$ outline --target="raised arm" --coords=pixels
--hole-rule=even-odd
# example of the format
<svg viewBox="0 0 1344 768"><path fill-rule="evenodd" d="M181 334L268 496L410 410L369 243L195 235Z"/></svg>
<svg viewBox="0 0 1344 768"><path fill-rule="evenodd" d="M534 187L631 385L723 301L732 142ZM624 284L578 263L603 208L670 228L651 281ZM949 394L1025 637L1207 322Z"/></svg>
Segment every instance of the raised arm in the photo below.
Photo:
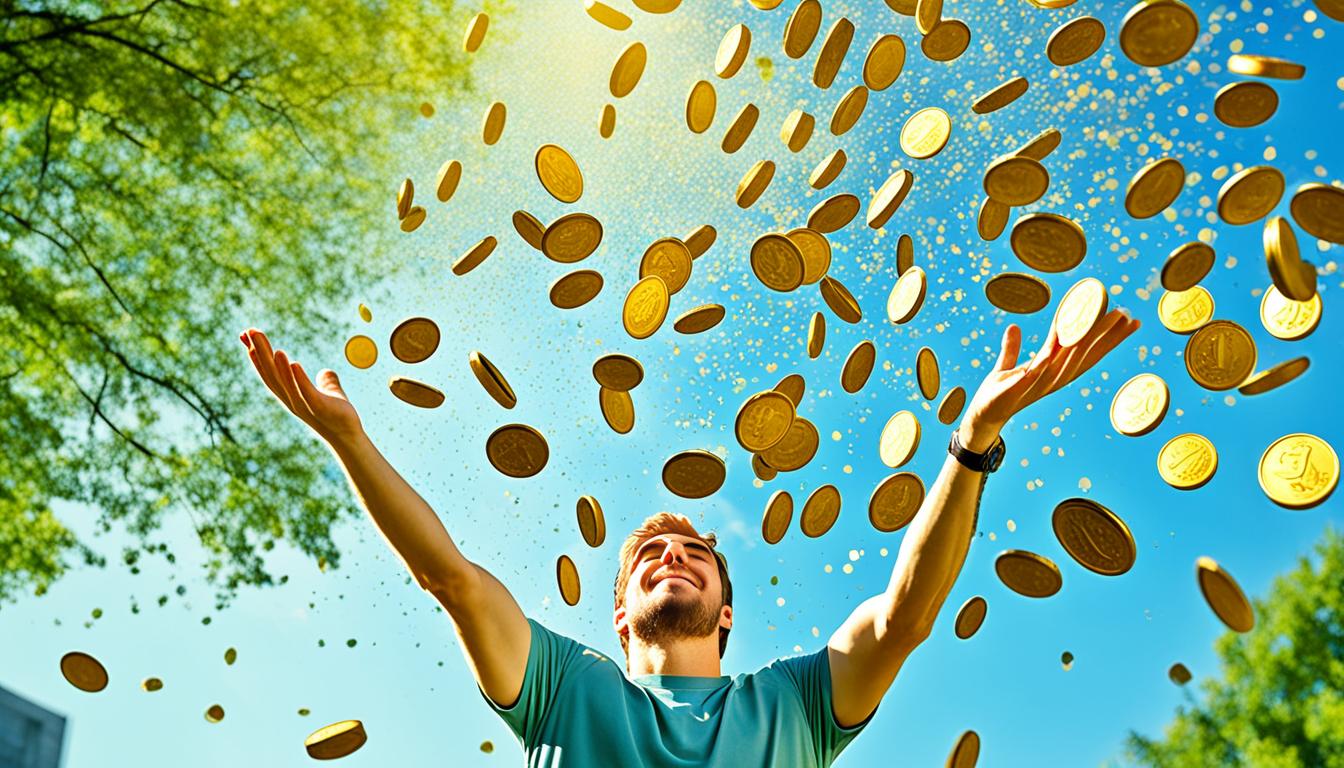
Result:
<svg viewBox="0 0 1344 768"><path fill-rule="evenodd" d="M356 495L388 543L423 589L434 595L449 613L472 672L484 692L501 707L513 704L520 693L530 646L530 629L523 613L504 585L484 569L468 560L458 549L435 512L383 457L364 431L356 411L347 398L334 371L321 370L314 385L298 362L290 361L283 350L273 351L264 333L251 328L240 336L255 370L275 397L326 442L341 464Z"/></svg>
<svg viewBox="0 0 1344 768"><path fill-rule="evenodd" d="M985 474L969 469L949 454L934 484L903 538L886 591L860 604L828 641L834 715L839 725L849 727L865 720L875 709L909 654L926 638L961 569L975 531ZM1059 346L1053 328L1036 357L1018 365L1022 331L1012 324L1004 332L999 360L980 385L958 428L962 445L981 454L994 444L1001 429L1013 415L1045 395L1064 387L1110 352L1140 325L1121 310L1114 310L1098 321L1089 334L1070 348Z"/></svg>

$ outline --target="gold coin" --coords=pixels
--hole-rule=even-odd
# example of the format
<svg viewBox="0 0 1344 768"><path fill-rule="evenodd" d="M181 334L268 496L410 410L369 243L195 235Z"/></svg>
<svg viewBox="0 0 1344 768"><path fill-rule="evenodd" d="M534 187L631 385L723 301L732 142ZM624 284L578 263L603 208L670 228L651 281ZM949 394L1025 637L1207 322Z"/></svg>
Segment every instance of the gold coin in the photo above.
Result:
<svg viewBox="0 0 1344 768"><path fill-rule="evenodd" d="M367 742L367 734L360 720L345 720L322 727L310 734L304 741L304 747L311 758L324 760L342 758L356 751Z"/></svg>
<svg viewBox="0 0 1344 768"><path fill-rule="evenodd" d="M988 241L996 240L1005 229L1011 210L1009 206L987 196L983 199L977 220L977 232L982 239Z"/></svg>
<svg viewBox="0 0 1344 768"><path fill-rule="evenodd" d="M104 666L94 657L86 653L78 651L73 651L65 654L60 661L60 667L62 674L71 685L85 692L95 693L103 690L108 684L108 674Z"/></svg>
<svg viewBox="0 0 1344 768"><path fill-rule="evenodd" d="M1168 387L1160 376L1150 373L1141 373L1132 378L1117 390L1110 408L1110 420L1114 429L1122 435L1141 436L1153 431L1163 420L1168 410L1170 399Z"/></svg>
<svg viewBox="0 0 1344 768"><path fill-rule="evenodd" d="M143 691L150 692L155 692L161 690L163 687L163 683L161 679L156 677L148 677L142 681L141 686Z"/></svg>
<svg viewBox="0 0 1344 768"><path fill-rule="evenodd" d="M641 42L636 41L631 43L622 51L613 67L609 80L609 91L616 98L621 98L629 94L637 85L643 73L647 60L647 50Z"/></svg>
<svg viewBox="0 0 1344 768"><path fill-rule="evenodd" d="M910 235L906 234L902 234L898 239L896 260L898 277L903 274L914 265L914 250L913 241Z"/></svg>
<svg viewBox="0 0 1344 768"><path fill-rule="evenodd" d="M1258 475L1261 488L1271 500L1283 507L1294 509L1306 509L1319 505L1331 495L1339 480L1340 467L1338 457L1329 443L1312 434L1296 433L1279 438L1266 449L1259 462Z"/></svg>
<svg viewBox="0 0 1344 768"><path fill-rule="evenodd" d="M918 313L924 300L927 288L927 279L924 270L917 266L913 266L898 277L887 301L887 316L890 321L897 324L903 324L913 319Z"/></svg>
<svg viewBox="0 0 1344 768"><path fill-rule="evenodd" d="M593 377L601 385L616 391L629 391L640 385L644 378L644 366L630 355L623 355L617 352L611 354L603 355L593 363Z"/></svg>
<svg viewBox="0 0 1344 768"><path fill-rule="evenodd" d="M519 236L528 244L536 250L541 250L545 228L535 216L523 210L517 210L512 215L512 223Z"/></svg>
<svg viewBox="0 0 1344 768"><path fill-rule="evenodd" d="M1200 282L1213 267L1215 260L1215 253L1212 247L1202 242L1194 241L1178 247L1170 253L1161 270L1160 277L1162 285L1166 290L1179 292L1190 289Z"/></svg>
<svg viewBox="0 0 1344 768"><path fill-rule="evenodd" d="M1230 73L1268 78L1296 80L1305 76L1305 69L1303 65L1283 59L1265 56L1246 54L1233 54L1228 58L1227 69Z"/></svg>
<svg viewBox="0 0 1344 768"><path fill-rule="evenodd" d="M663 14L673 12L680 4L682 0L632 0L635 6L646 13L655 14Z"/></svg>
<svg viewBox="0 0 1344 768"><path fill-rule="evenodd" d="M1124 521L1103 505L1088 499L1075 497L1060 502L1052 513L1052 527L1059 542L1072 558L1085 568L1101 575L1118 576L1130 571L1136 559L1137 549L1132 534Z"/></svg>
<svg viewBox="0 0 1344 768"><path fill-rule="evenodd" d="M1014 253L1025 265L1041 272L1054 273L1067 271L1079 265L1086 255L1087 243L1082 227L1071 219L1057 214L1045 213L1032 213L1018 219L1010 235L1010 244Z"/></svg>
<svg viewBox="0 0 1344 768"><path fill-rule="evenodd" d="M505 126L506 116L506 106L501 102L494 102L488 109L483 123L482 134L483 142L487 145L494 145L502 135Z"/></svg>
<svg viewBox="0 0 1344 768"><path fill-rule="evenodd" d="M692 260L689 249L680 239L668 237L657 240L646 249L640 262L639 273L640 279L653 274L661 277L666 285L669 295L675 294L686 286L692 271Z"/></svg>
<svg viewBox="0 0 1344 768"><path fill-rule="evenodd" d="M1298 357L1281 363L1254 375L1239 387L1238 391L1244 395L1255 395L1270 391L1297 378L1309 368L1310 362L1308 357Z"/></svg>
<svg viewBox="0 0 1344 768"><path fill-rule="evenodd" d="M1178 685L1185 685L1193 678L1188 668L1183 664L1178 662L1172 665L1168 671L1168 675L1172 682Z"/></svg>
<svg viewBox="0 0 1344 768"><path fill-rule="evenodd" d="M1249 632L1254 626L1254 615L1252 607L1236 581L1214 560L1206 556L1197 558L1196 569L1198 585L1206 601L1215 614L1228 628L1241 633Z"/></svg>
<svg viewBox="0 0 1344 768"><path fill-rule="evenodd" d="M541 241L541 250L551 260L561 263L573 263L583 260L593 253L601 242L603 234L603 226L595 217L585 213L572 213L560 217L545 229Z"/></svg>
<svg viewBox="0 0 1344 768"><path fill-rule="evenodd" d="M487 438L486 451L488 460L500 472L510 477L523 478L534 476L543 469L549 459L549 448L544 436L534 428L523 424L508 424L498 428Z"/></svg>
<svg viewBox="0 0 1344 768"><path fill-rule="evenodd" d="M213 704L205 710L204 717L208 723L217 723L222 721L225 716L225 712L222 706L218 704Z"/></svg>
<svg viewBox="0 0 1344 768"><path fill-rule="evenodd" d="M838 136L845 134L857 123L866 107L868 100L868 89L862 85L856 85L847 92L837 104L833 112L830 124L830 130L833 135Z"/></svg>
<svg viewBox="0 0 1344 768"><path fill-rule="evenodd" d="M945 19L936 25L933 30L921 39L921 51L930 61L949 62L958 58L968 48L972 35L971 30L963 21L956 19Z"/></svg>
<svg viewBox="0 0 1344 768"><path fill-rule="evenodd" d="M908 410L902 410L895 413L884 426L879 441L879 456L884 464L894 469L900 467L909 461L917 450L921 434L920 425L914 413Z"/></svg>
<svg viewBox="0 0 1344 768"><path fill-rule="evenodd" d="M883 480L874 490L869 501L869 521L877 531L887 533L899 530L907 525L915 516L923 502L925 494L925 487L918 475L910 472L900 472L892 475Z"/></svg>
<svg viewBox="0 0 1344 768"><path fill-rule="evenodd" d="M665 320L669 305L670 298L667 286L661 277L652 274L640 279L628 292L622 311L622 322L627 333L636 339L644 339L654 334Z"/></svg>
<svg viewBox="0 0 1344 768"><path fill-rule="evenodd" d="M679 333L688 334L696 334L712 329L724 319L726 312L725 308L719 304L705 304L692 309L679 316L674 322L674 330Z"/></svg>
<svg viewBox="0 0 1344 768"><path fill-rule="evenodd" d="M792 152L799 152L806 146L812 135L815 125L815 120L812 115L796 108L789 115L781 127L780 137Z"/></svg>
<svg viewBox="0 0 1344 768"><path fill-rule="evenodd" d="M1332 19L1338 21L1344 21L1344 0L1315 0L1316 8L1322 13Z"/></svg>
<svg viewBox="0 0 1344 768"><path fill-rule="evenodd" d="M1316 238L1337 244L1344 244L1344 189L1320 183L1311 183L1299 187L1294 194L1290 207L1292 217L1302 229Z"/></svg>
<svg viewBox="0 0 1344 768"><path fill-rule="evenodd" d="M397 359L405 363L417 363L426 360L435 352L440 341L440 332L438 326L427 317L412 317L401 322L392 332L390 338L390 345L392 352Z"/></svg>
<svg viewBox="0 0 1344 768"><path fill-rule="evenodd" d="M1278 204L1285 190L1285 179L1277 169L1269 166L1254 166L1242 170L1228 179L1220 189L1217 198L1217 213L1227 224L1242 225L1256 221L1264 217Z"/></svg>
<svg viewBox="0 0 1344 768"><path fill-rule="evenodd" d="M712 226L705 223L689 233L683 240L691 254L692 260L697 259L705 253L713 244L717 237L717 230Z"/></svg>
<svg viewBox="0 0 1344 768"><path fill-rule="evenodd" d="M1050 128L1038 135L1017 151L1016 154L1034 159L1043 162L1060 144L1062 140L1062 134L1058 129Z"/></svg>
<svg viewBox="0 0 1344 768"><path fill-rule="evenodd" d="M726 79L733 77L740 69L745 61L751 45L751 32L744 24L736 24L727 31L722 39L716 54L714 66L716 75L721 78Z"/></svg>
<svg viewBox="0 0 1344 768"><path fill-rule="evenodd" d="M935 107L927 107L916 112L905 122L900 135L900 144L903 151L913 159L925 159L937 155L946 145L950 137L951 125L950 117L942 109Z"/></svg>
<svg viewBox="0 0 1344 768"><path fill-rule="evenodd" d="M801 405L801 401L805 393L806 384L805 379L800 375L795 373L786 375L773 389L778 392L785 395L794 405L795 409Z"/></svg>
<svg viewBox="0 0 1344 768"><path fill-rule="evenodd" d="M1183 165L1176 159L1168 157L1151 161L1136 173L1128 185L1124 201L1125 207L1130 216L1137 219L1146 219L1156 215L1172 204L1182 191L1185 181L1185 171Z"/></svg>
<svg viewBox="0 0 1344 768"><path fill-rule="evenodd" d="M717 102L715 89L709 81L700 80L694 84L688 96L685 113L685 117L688 129L697 134L703 133L711 127L715 116Z"/></svg>
<svg viewBox="0 0 1344 768"><path fill-rule="evenodd" d="M796 416L784 438L773 446L758 454L766 465L778 471L795 471L807 465L814 457L819 446L819 434L815 426L808 420L800 416Z"/></svg>
<svg viewBox="0 0 1344 768"><path fill-rule="evenodd" d="M414 191L414 184L410 178L406 178L399 187L396 198L396 207L399 220L405 218L409 213L413 203Z"/></svg>
<svg viewBox="0 0 1344 768"><path fill-rule="evenodd" d="M802 0L787 21L783 37L783 50L787 56L794 59L801 58L811 46L819 30L822 17L822 8L818 0Z"/></svg>
<svg viewBox="0 0 1344 768"><path fill-rule="evenodd" d="M585 10L591 18L609 28L618 31L623 31L631 26L631 19L625 14L598 0L584 0Z"/></svg>
<svg viewBox="0 0 1344 768"><path fill-rule="evenodd" d="M862 72L864 84L873 91L883 91L897 80L903 69L906 53L905 44L899 36L892 34L886 34L878 37L871 46L865 59Z"/></svg>
<svg viewBox="0 0 1344 768"><path fill-rule="evenodd" d="M937 395L941 384L939 368L936 355L932 349L926 346L918 350L915 367L918 386L922 395L927 400L933 400Z"/></svg>
<svg viewBox="0 0 1344 768"><path fill-rule="evenodd" d="M921 34L927 35L936 27L941 20L941 16L943 5L943 0L917 0L915 4L915 14L916 25Z"/></svg>
<svg viewBox="0 0 1344 768"><path fill-rule="evenodd" d="M966 402L967 397L965 389L961 386L957 386L947 392L937 410L937 418L943 425L951 425L960 414Z"/></svg>
<svg viewBox="0 0 1344 768"><path fill-rule="evenodd" d="M759 454L752 454L751 463L752 470L756 477L764 482L768 482L774 479L778 475L778 471L765 463L761 458Z"/></svg>
<svg viewBox="0 0 1344 768"><path fill-rule="evenodd" d="M814 66L813 81L815 86L822 89L829 88L842 64L852 40L855 28L852 22L842 16L831 26L826 35Z"/></svg>
<svg viewBox="0 0 1344 768"><path fill-rule="evenodd" d="M1003 311L1018 314L1030 314L1041 310L1049 304L1051 293L1048 285L1040 279L1028 274L1009 272L995 276L985 283L985 294L990 303Z"/></svg>
<svg viewBox="0 0 1344 768"><path fill-rule="evenodd" d="M721 147L724 152L730 154L738 151L752 133L759 117L759 109L753 104L747 103L734 119L725 134Z"/></svg>
<svg viewBox="0 0 1344 768"><path fill-rule="evenodd" d="M976 595L962 604L957 610L957 620L953 626L953 630L961 640L969 640L975 633L980 631L980 625L985 623L985 615L989 610L989 605L982 596Z"/></svg>
<svg viewBox="0 0 1344 768"><path fill-rule="evenodd" d="M361 303L358 306L358 313L361 319L366 323L372 322L372 314L369 308L365 304Z"/></svg>
<svg viewBox="0 0 1344 768"><path fill-rule="evenodd" d="M1314 267L1301 259L1295 235L1285 218L1276 216L1266 222L1263 238L1268 270L1274 285L1284 296L1295 301L1306 302L1316 295L1316 272Z"/></svg>
<svg viewBox="0 0 1344 768"><path fill-rule="evenodd" d="M862 320L862 314L858 302L844 285L834 277L826 276L820 282L820 292L825 303L842 321L852 324L856 324Z"/></svg>
<svg viewBox="0 0 1344 768"><path fill-rule="evenodd" d="M786 533L791 523L793 512L793 501L791 496L787 491L779 490L774 492L768 501L762 520L762 536L766 543L773 545L779 543Z"/></svg>
<svg viewBox="0 0 1344 768"><path fill-rule="evenodd" d="M800 517L800 528L805 535L811 538L817 538L829 531L836 521L841 508L841 494L834 485L827 484L816 489L806 500Z"/></svg>
<svg viewBox="0 0 1344 768"><path fill-rule="evenodd" d="M991 113L1008 105L1026 93L1029 86L1027 79L1019 76L1009 79L977 98L972 105L972 111L978 114L986 114Z"/></svg>
<svg viewBox="0 0 1344 768"><path fill-rule="evenodd" d="M870 228L878 229L884 226L905 200L913 184L914 176L910 171L902 169L893 172L876 192L870 202L866 215L866 223Z"/></svg>
<svg viewBox="0 0 1344 768"><path fill-rule="evenodd" d="M1205 388L1216 391L1231 389L1243 383L1254 371L1256 359L1256 349L1253 339L1247 331L1235 322L1217 319L1206 324L1193 334L1188 341L1184 355L1186 368L1192 379Z"/></svg>
<svg viewBox="0 0 1344 768"><path fill-rule="evenodd" d="M436 183L436 195L438 200L442 202L448 202L456 190L461 177L462 167L459 161L451 160L444 163L437 174Z"/></svg>
<svg viewBox="0 0 1344 768"><path fill-rule="evenodd" d="M852 194L843 193L831 197L815 206L809 213L806 227L825 234L836 231L848 224L858 212L860 207L860 200Z"/></svg>
<svg viewBox="0 0 1344 768"><path fill-rule="evenodd" d="M740 445L749 452L756 453L764 452L785 438L795 417L794 405L785 394L772 390L768 390L753 395L747 399L737 413L734 428L736 437Z"/></svg>
<svg viewBox="0 0 1344 768"><path fill-rule="evenodd" d="M1214 114L1222 122L1231 127L1250 127L1262 124L1274 115L1279 104L1278 94L1270 85L1257 82L1245 81L1226 85L1216 93L1214 105Z"/></svg>
<svg viewBox="0 0 1344 768"><path fill-rule="evenodd" d="M424 208L420 206L413 206L408 212L406 217L402 218L399 225L401 230L408 233L413 232L421 226L427 218L427 214Z"/></svg>
<svg viewBox="0 0 1344 768"><path fill-rule="evenodd" d="M432 104L428 102L422 102L419 108L421 114L426 118L431 118L434 114L435 110Z"/></svg>
<svg viewBox="0 0 1344 768"><path fill-rule="evenodd" d="M1322 302L1319 292L1308 302L1296 302L1284 296L1275 286L1271 285L1265 294L1260 305L1260 316L1263 325L1270 334L1282 340L1298 340L1311 334L1319 324L1322 313Z"/></svg>
<svg viewBox="0 0 1344 768"><path fill-rule="evenodd" d="M977 733L972 730L967 730L959 738L957 743L948 758L946 764L947 768L975 768L980 750L980 740Z"/></svg>
<svg viewBox="0 0 1344 768"><path fill-rule="evenodd" d="M1011 590L1026 597L1043 598L1056 594L1062 586L1062 576L1056 564L1046 557L1029 551L1009 549L1000 553L995 559L995 571L1001 581Z"/></svg>
<svg viewBox="0 0 1344 768"><path fill-rule="evenodd" d="M480 384L493 399L502 406L508 409L513 408L517 402L516 395L501 372L483 355L477 351L471 351L469 355L469 366Z"/></svg>
<svg viewBox="0 0 1344 768"><path fill-rule="evenodd" d="M567 151L555 144L544 144L537 150L534 160L535 171L539 180L548 193L563 203L574 203L581 197L583 190L583 179L579 166Z"/></svg>
<svg viewBox="0 0 1344 768"><path fill-rule="evenodd" d="M466 274L481 264L493 251L497 244L497 240L492 236L487 236L471 248L452 264L451 269L455 275L461 276Z"/></svg>
<svg viewBox="0 0 1344 768"><path fill-rule="evenodd" d="M360 369L367 369L375 363L377 358L377 347L373 339L364 335L354 335L346 342L344 350L347 361L353 366Z"/></svg>
<svg viewBox="0 0 1344 768"><path fill-rule="evenodd" d="M852 349L843 366L841 377L842 389L851 394L856 393L863 388L872 372L875 362L876 349L872 342L868 340L863 340Z"/></svg>
<svg viewBox="0 0 1344 768"><path fill-rule="evenodd" d="M1046 48L1047 56L1052 63L1060 67L1070 66L1085 60L1095 54L1105 40L1106 32L1103 22L1093 17L1083 16L1071 20L1059 26L1048 38Z"/></svg>
<svg viewBox="0 0 1344 768"><path fill-rule="evenodd" d="M1165 291L1159 301L1158 308L1159 319L1168 330L1180 334L1191 334L1211 321L1214 313L1214 302L1210 293L1201 286L1197 285L1185 291L1175 292Z"/></svg>
<svg viewBox="0 0 1344 768"><path fill-rule="evenodd" d="M1193 433L1186 433L1172 438L1160 449L1157 459L1159 474L1164 481L1175 488L1183 490L1193 490L1204 486L1216 473L1218 462L1217 452L1211 441L1201 435Z"/></svg>
<svg viewBox="0 0 1344 768"><path fill-rule="evenodd" d="M1035 202L1043 196L1049 187L1049 174L1040 162L1021 155L1008 155L1000 158L990 165L985 174L983 182L984 191L990 197L1009 206L1024 206Z"/></svg>
<svg viewBox="0 0 1344 768"><path fill-rule="evenodd" d="M404 402L422 408L435 408L441 405L445 399L444 394L438 389L418 381L404 377L397 376L389 378L389 388L393 395Z"/></svg>
<svg viewBox="0 0 1344 768"><path fill-rule="evenodd" d="M809 175L809 185L816 189L821 189L827 186L836 179L846 164L847 158L843 150L837 149L820 162Z"/></svg>
<svg viewBox="0 0 1344 768"><path fill-rule="evenodd" d="M662 481L669 491L684 498L694 499L703 498L717 492L727 476L724 461L714 454L700 449L695 449L681 452L671 457L665 464L662 471Z"/></svg>
<svg viewBox="0 0 1344 768"><path fill-rule="evenodd" d="M1108 298L1104 285L1098 279L1089 277L1079 281L1067 291L1057 308L1053 324L1059 344L1063 347L1072 347L1086 337L1096 323L1107 312Z"/></svg>
<svg viewBox="0 0 1344 768"><path fill-rule="evenodd" d="M1139 0L1123 18L1119 39L1121 49L1130 60L1141 66L1150 67L1164 66L1178 60L1187 54L1198 38L1199 26L1198 18L1188 6L1179 0Z"/></svg>
<svg viewBox="0 0 1344 768"><path fill-rule="evenodd" d="M783 0L750 0L751 4L758 9L766 11L773 10L781 4Z"/></svg>
<svg viewBox="0 0 1344 768"><path fill-rule="evenodd" d="M556 280L549 289L549 299L554 306L561 309L573 309L588 303L599 294L604 284L602 276L594 270L579 270L567 274Z"/></svg>
<svg viewBox="0 0 1344 768"><path fill-rule="evenodd" d="M750 264L754 274L765 286L775 291L786 292L794 290L802 284L805 266L802 254L796 244L786 236L772 233L760 236L753 244L750 255Z"/></svg>
<svg viewBox="0 0 1344 768"><path fill-rule="evenodd" d="M751 207L759 198L770 184L775 171L775 164L769 160L760 160L755 163L742 178L737 187L735 194L735 200L738 206L743 209Z"/></svg>
<svg viewBox="0 0 1344 768"><path fill-rule="evenodd" d="M634 428L635 414L632 397L629 392L612 390L602 387L599 391L599 406L604 419L611 428L619 434L627 434Z"/></svg>
<svg viewBox="0 0 1344 768"><path fill-rule="evenodd" d="M583 495L578 500L576 507L577 524L586 543L591 547L597 548L601 546L605 539L606 528L603 512L599 502L595 497L588 495Z"/></svg>
<svg viewBox="0 0 1344 768"><path fill-rule="evenodd" d="M581 586L577 567L571 558L567 555L561 555L557 561L557 582L562 598L567 605L574 606L578 604L581 596Z"/></svg>
<svg viewBox="0 0 1344 768"><path fill-rule="evenodd" d="M803 262L803 275L801 284L813 284L819 281L827 274L831 261L831 247L825 236L818 232L805 228L798 228L788 232L785 236L799 249Z"/></svg>
<svg viewBox="0 0 1344 768"><path fill-rule="evenodd" d="M464 33L463 48L466 53L474 53L480 46L485 36L488 27L489 19L488 15L484 13L476 13L469 22Z"/></svg>
<svg viewBox="0 0 1344 768"><path fill-rule="evenodd" d="M824 348L825 336L825 322L824 315L820 312L815 312L810 320L807 337L807 348L808 356L812 359L817 359Z"/></svg>

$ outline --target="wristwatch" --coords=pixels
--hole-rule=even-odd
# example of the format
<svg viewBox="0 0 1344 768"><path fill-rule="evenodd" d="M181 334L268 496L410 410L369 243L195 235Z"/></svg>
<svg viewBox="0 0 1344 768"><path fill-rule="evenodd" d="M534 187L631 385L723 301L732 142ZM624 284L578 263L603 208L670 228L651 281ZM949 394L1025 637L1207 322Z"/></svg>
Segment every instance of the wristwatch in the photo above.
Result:
<svg viewBox="0 0 1344 768"><path fill-rule="evenodd" d="M1004 458L1006 451L1006 445L1001 436L997 437L995 443L984 453L978 453L970 450L961 444L959 437L959 429L953 429L948 449L950 454L956 458L963 466L978 472L991 473L998 469Z"/></svg>

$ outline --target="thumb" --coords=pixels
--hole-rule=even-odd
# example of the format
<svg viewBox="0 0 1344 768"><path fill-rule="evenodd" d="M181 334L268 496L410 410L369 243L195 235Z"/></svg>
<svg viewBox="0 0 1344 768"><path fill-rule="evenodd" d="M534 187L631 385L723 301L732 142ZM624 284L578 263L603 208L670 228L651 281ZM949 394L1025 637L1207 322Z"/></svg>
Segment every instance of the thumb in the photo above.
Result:
<svg viewBox="0 0 1344 768"><path fill-rule="evenodd" d="M1012 369L1017 365L1022 339L1020 327L1015 324L1010 324L1003 333L1001 351L995 370L1004 371Z"/></svg>
<svg viewBox="0 0 1344 768"><path fill-rule="evenodd" d="M344 393L338 378L336 372L330 369L324 369L318 373L317 381L318 385L323 391L334 393L344 397Z"/></svg>

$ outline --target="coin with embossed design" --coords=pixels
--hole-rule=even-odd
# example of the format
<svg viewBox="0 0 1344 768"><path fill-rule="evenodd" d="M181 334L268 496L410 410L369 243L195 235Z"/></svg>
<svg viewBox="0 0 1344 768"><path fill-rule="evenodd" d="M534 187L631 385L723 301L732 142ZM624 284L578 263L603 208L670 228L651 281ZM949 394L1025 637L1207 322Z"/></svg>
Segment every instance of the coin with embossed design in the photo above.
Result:
<svg viewBox="0 0 1344 768"><path fill-rule="evenodd" d="M1128 526L1108 508L1090 499L1075 497L1060 502L1053 511L1052 524L1055 535L1069 555L1082 566L1098 574L1110 576L1122 575L1131 569L1137 556L1137 548Z"/></svg>

